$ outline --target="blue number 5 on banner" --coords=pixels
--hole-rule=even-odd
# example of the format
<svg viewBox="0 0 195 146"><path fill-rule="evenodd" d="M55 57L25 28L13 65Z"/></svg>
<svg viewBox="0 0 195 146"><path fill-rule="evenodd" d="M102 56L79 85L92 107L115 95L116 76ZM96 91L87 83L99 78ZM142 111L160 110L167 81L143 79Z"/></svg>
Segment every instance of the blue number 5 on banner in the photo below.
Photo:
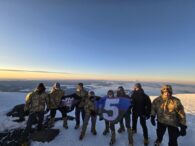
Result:
<svg viewBox="0 0 195 146"><path fill-rule="evenodd" d="M116 120L116 119L119 115L119 110L117 106L117 105L119 102L119 98L115 99L106 99L105 104L104 110L107 110L105 111L110 112L111 110L112 114L113 115L109 115L108 113L103 113L103 118L109 121L112 121Z"/></svg>
<svg viewBox="0 0 195 146"><path fill-rule="evenodd" d="M117 97L113 98L112 99L107 97L103 97L102 99L97 102L96 103L96 107L97 109L100 113L104 119L110 122L115 123L119 122L123 117L127 110L131 108L132 106L132 104L131 99L121 97Z"/></svg>

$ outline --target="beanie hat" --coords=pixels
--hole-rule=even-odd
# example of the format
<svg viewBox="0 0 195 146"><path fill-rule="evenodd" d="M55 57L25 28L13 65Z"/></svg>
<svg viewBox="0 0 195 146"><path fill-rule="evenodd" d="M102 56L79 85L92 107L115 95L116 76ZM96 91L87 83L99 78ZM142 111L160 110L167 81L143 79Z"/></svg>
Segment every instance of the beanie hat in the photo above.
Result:
<svg viewBox="0 0 195 146"><path fill-rule="evenodd" d="M56 83L52 86L56 89L60 89L61 87L60 88L60 83L56 82L58 83Z"/></svg>
<svg viewBox="0 0 195 146"><path fill-rule="evenodd" d="M141 89L142 87L140 83L136 83L134 87L137 88Z"/></svg>
<svg viewBox="0 0 195 146"><path fill-rule="evenodd" d="M161 93L162 95L165 90L167 90L171 95L172 93L172 89L171 85L163 85L161 88Z"/></svg>

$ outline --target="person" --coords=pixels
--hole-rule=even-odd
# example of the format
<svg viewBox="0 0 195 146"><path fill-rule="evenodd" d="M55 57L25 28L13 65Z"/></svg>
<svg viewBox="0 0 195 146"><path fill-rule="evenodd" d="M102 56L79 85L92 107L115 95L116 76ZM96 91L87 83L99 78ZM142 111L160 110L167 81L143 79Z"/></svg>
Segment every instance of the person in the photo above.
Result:
<svg viewBox="0 0 195 146"><path fill-rule="evenodd" d="M97 96L95 96L95 92L93 91L89 91L88 94L88 96L85 102L84 111L85 109L85 116L83 124L81 133L79 139L82 140L84 138L88 124L90 117L91 119L91 131L93 135L97 135L96 129L96 125L97 113L95 106L95 101L99 100L101 98Z"/></svg>
<svg viewBox="0 0 195 146"><path fill-rule="evenodd" d="M109 132L109 128L111 131L111 138L109 144L112 145L114 144L116 140L115 126L116 125L110 122L105 120L105 130L103 131L103 135L107 135ZM115 98L114 95L114 91L112 90L108 90L107 94L107 98Z"/></svg>
<svg viewBox="0 0 195 146"><path fill-rule="evenodd" d="M60 83L55 83L52 88L52 89L49 94L49 105L50 115L50 119L48 123L48 127L53 127L54 125L55 118L56 112L58 109L61 112L63 120L63 127L67 129L68 127L67 122L67 118L66 109L64 109L64 108L60 106L62 96L63 97L65 93L62 89L61 90Z"/></svg>
<svg viewBox="0 0 195 146"><path fill-rule="evenodd" d="M151 101L148 95L146 94L145 93L140 83L136 83L134 87L133 93L132 93L131 97L133 101L132 118L132 132L135 133L137 132L137 121L139 117L140 119L140 123L142 127L143 131L144 140L144 144L147 145L149 143L148 136L148 131L146 123L146 120L150 118L151 105Z"/></svg>
<svg viewBox="0 0 195 146"><path fill-rule="evenodd" d="M131 105L127 111L124 116L125 122L126 127L128 132L128 136L129 144L131 144L132 146L133 142L133 137L131 128L130 123L131 118L130 118L132 106ZM124 88L121 86L119 86L117 92L117 97L127 98L131 99L130 96L128 96L125 92ZM118 133L121 133L125 131L125 127L123 121L123 117L120 121L120 126L118 130Z"/></svg>
<svg viewBox="0 0 195 146"><path fill-rule="evenodd" d="M68 95L62 97L62 99L70 98L78 101L74 101L75 112L75 116L76 122L75 129L78 129L80 126L80 113L82 117L83 122L84 121L85 115L84 104L85 106L85 101L88 95L88 92L84 89L83 84L84 83L78 83L77 85L76 92L72 94Z"/></svg>
<svg viewBox="0 0 195 146"><path fill-rule="evenodd" d="M163 139L166 129L168 129L169 140L168 145L171 146L178 146L177 139L180 135L183 136L187 135L186 134L186 129L187 127L186 122L186 118L183 105L182 104L180 100L176 97L172 96L172 89L171 85L163 85L161 89L161 95L155 99L154 100L152 104L151 117L151 122L154 127L156 124L155 118L157 115L157 131L156 129L157 134L157 138L155 142L155 146L160 146L161 143ZM178 127L180 127L180 131L179 129Z"/></svg>
<svg viewBox="0 0 195 146"><path fill-rule="evenodd" d="M42 130L43 126L42 125L44 118L44 111L47 104L48 106L49 101L48 99L48 95L45 91L46 88L45 87L43 83L40 83L37 87L35 91L29 93L26 97L26 101L24 109L25 111L29 111L29 117L27 123L27 125L24 131L24 135L23 133L24 138L28 138L29 135L32 129L31 129L33 124L37 122L38 124L37 129L38 131Z"/></svg>
<svg viewBox="0 0 195 146"><path fill-rule="evenodd" d="M126 113L125 115L124 118L121 119L120 124L120 126L118 130L118 133L121 133L125 131L125 127L123 121L123 120L125 117L125 122L127 130L128 129L132 128L130 126L130 121L131 107L130 107ZM119 86L117 92L117 97L129 98L130 100L130 98L125 92L123 87L121 86Z"/></svg>
<svg viewBox="0 0 195 146"><path fill-rule="evenodd" d="M84 104L85 106L85 99L86 99L88 94L86 90L84 89L83 84L84 83L78 83L77 88L76 94L81 97L81 99L79 103L76 107L75 112L76 122L75 129L78 129L80 126L80 115L82 116L82 120L84 121L85 115Z"/></svg>

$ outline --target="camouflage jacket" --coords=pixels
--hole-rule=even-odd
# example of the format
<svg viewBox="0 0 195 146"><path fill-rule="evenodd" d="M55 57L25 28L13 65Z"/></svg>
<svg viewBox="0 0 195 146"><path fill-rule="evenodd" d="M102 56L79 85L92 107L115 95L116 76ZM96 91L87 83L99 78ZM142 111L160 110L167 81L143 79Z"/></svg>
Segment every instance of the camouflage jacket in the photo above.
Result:
<svg viewBox="0 0 195 146"><path fill-rule="evenodd" d="M85 104L84 109L87 115L88 114L92 114L90 113L95 112L96 108L95 107L95 101L100 99L100 97L96 96L92 96L90 97L88 96L85 101Z"/></svg>
<svg viewBox="0 0 195 146"><path fill-rule="evenodd" d="M52 90L49 94L49 106L48 104L49 109L55 109L59 107L61 100L61 99L64 95L64 91L61 89L57 89L59 90Z"/></svg>
<svg viewBox="0 0 195 146"><path fill-rule="evenodd" d="M160 96L155 99L154 100L152 104L151 116L156 116L157 114L157 118L158 122L172 126L177 127L180 125L185 125L186 127L186 118L183 106L178 98L171 96L173 97L166 99L168 100L163 100L162 96Z"/></svg>
<svg viewBox="0 0 195 146"><path fill-rule="evenodd" d="M82 90L78 92L77 90L76 95L80 97L81 97L80 103L78 105L79 108L83 108L85 104L85 101L88 95L87 91L86 90Z"/></svg>
<svg viewBox="0 0 195 146"><path fill-rule="evenodd" d="M44 92L40 94L36 89L35 91L31 92L28 95L27 93L26 99L25 110L25 111L29 110L30 113L37 112L43 112L45 109L45 105L47 104L48 106L49 100L48 102L49 98L48 100L48 94Z"/></svg>

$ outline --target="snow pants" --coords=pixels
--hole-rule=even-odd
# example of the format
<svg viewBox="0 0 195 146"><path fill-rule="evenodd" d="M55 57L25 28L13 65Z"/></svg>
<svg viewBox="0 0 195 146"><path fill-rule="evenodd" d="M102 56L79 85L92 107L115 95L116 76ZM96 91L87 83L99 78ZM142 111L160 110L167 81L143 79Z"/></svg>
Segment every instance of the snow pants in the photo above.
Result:
<svg viewBox="0 0 195 146"><path fill-rule="evenodd" d="M171 126L164 124L163 124L159 122L157 124L157 132L156 130L157 134L157 140L160 142L162 142L164 134L165 134L166 130L167 129L168 129L169 141L168 146L178 146L177 139L179 135L179 129L176 127Z"/></svg>

